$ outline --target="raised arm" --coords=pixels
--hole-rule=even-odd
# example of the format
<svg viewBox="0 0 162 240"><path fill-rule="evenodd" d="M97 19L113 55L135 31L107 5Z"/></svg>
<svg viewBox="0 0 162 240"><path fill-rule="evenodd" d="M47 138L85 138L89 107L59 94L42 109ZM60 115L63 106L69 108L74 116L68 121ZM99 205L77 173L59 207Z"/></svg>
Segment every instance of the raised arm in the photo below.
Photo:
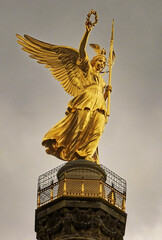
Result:
<svg viewBox="0 0 162 240"><path fill-rule="evenodd" d="M96 11L91 10L88 14L86 20L85 24L86 30L80 43L79 50L79 59L78 64L80 64L84 62L83 60L88 59L88 57L86 51L86 46L88 39L90 33L93 27L96 25L98 20L98 16ZM95 19L95 20L93 23L90 19L90 18L92 14L94 15ZM88 61L87 62L88 64Z"/></svg>
<svg viewBox="0 0 162 240"><path fill-rule="evenodd" d="M89 35L92 28L93 27L89 27L87 24L86 26L86 30L80 43L79 50L79 55L80 59L85 59L87 55L86 50L85 50Z"/></svg>

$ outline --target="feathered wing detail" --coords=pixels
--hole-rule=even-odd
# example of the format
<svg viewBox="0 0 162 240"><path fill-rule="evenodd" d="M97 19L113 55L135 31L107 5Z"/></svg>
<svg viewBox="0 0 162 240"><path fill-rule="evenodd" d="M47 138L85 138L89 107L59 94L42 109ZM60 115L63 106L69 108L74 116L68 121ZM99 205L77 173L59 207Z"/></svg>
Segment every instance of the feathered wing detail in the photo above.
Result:
<svg viewBox="0 0 162 240"><path fill-rule="evenodd" d="M83 77L83 73L79 67L78 66L76 62L79 56L79 52L75 49L69 47L61 46L54 45L40 41L28 35L24 35L24 37L21 36L17 34L18 40L19 38L18 43L23 46L22 49L30 54L30 57L38 60L37 62L41 64L45 64L45 67L50 68L50 70L55 78L59 80L66 92L75 97L76 96L84 89Z"/></svg>
<svg viewBox="0 0 162 240"><path fill-rule="evenodd" d="M106 55L106 50L103 48L102 50L98 44L90 43L92 44L89 44L97 54L101 54Z"/></svg>

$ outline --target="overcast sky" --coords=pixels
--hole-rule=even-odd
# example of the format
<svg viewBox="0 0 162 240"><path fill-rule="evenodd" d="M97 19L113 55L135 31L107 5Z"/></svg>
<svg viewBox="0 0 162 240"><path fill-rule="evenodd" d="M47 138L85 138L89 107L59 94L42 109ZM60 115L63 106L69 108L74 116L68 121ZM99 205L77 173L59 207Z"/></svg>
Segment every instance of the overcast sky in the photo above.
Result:
<svg viewBox="0 0 162 240"><path fill-rule="evenodd" d="M45 133L64 116L67 104L71 98L51 75L49 70L38 64L25 53L16 42L15 34L28 34L40 40L58 45L64 45L78 48L81 39L84 32L84 24L87 13L92 8L98 12L99 21L91 33L88 43L97 43L108 51L112 19L115 18L115 35L114 46L116 54L116 60L112 73L111 115L99 144L100 162L119 175L127 180L128 187L127 194L126 211L128 215L125 240L161 240L162 232L162 165L161 156L162 130L161 126L162 118L161 103L162 82L161 77L162 55L162 0L154 0L73 0L0 0L0 56L1 60L0 71L0 156L1 160L0 173L0 185L1 189L0 200L1 211L0 218L0 238L6 240L29 240L35 239L34 224L36 201L37 180L40 175L64 163L52 156L48 156L41 145L41 141ZM88 45L86 50L91 58L94 54ZM104 76L106 82L108 76Z"/></svg>

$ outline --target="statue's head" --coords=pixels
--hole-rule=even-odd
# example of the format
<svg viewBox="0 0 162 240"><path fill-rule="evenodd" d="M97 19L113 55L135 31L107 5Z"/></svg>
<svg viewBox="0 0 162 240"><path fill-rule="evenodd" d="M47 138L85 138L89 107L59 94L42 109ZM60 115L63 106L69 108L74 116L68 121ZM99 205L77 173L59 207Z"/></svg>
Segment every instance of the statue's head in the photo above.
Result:
<svg viewBox="0 0 162 240"><path fill-rule="evenodd" d="M95 56L94 56L90 62L92 67L96 69L95 70L98 72L100 72L105 68L106 64L106 60L107 61L105 56L103 54L99 54Z"/></svg>

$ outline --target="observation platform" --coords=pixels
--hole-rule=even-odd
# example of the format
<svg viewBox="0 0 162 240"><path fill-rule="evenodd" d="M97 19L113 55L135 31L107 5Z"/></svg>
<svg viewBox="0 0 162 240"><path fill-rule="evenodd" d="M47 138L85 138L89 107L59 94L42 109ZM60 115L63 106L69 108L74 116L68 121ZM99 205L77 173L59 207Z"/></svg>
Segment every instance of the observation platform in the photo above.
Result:
<svg viewBox="0 0 162 240"><path fill-rule="evenodd" d="M37 203L38 208L50 202L63 197L92 198L99 198L113 205L124 212L125 212L126 190L126 181L115 173L110 170L103 165L102 164L98 165L89 161L83 160L76 160L59 166L41 175L38 180ZM69 170L69 167L72 168L72 170ZM93 171L91 170L93 165Z"/></svg>

